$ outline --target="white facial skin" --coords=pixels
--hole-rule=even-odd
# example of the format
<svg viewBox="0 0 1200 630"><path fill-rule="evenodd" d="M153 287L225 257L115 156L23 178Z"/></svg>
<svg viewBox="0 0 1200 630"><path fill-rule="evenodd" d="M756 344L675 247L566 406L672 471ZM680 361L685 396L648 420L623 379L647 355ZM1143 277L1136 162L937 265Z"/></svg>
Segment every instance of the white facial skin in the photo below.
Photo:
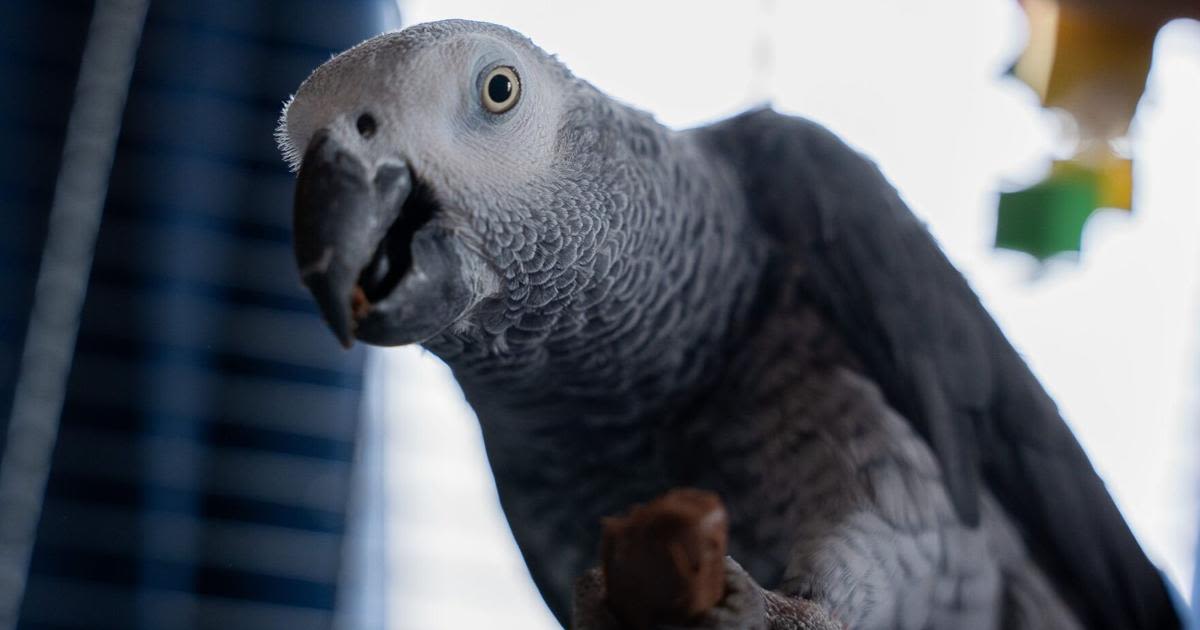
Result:
<svg viewBox="0 0 1200 630"><path fill-rule="evenodd" d="M491 33L466 32L425 38L422 25L374 38L340 55L318 68L303 84L285 110L280 125L280 144L291 166L296 169L312 135L322 127L370 166L387 157L401 157L435 192L450 217L469 200L487 199L489 195L507 195L546 174L554 160L556 136L563 104L563 69L555 63L552 67L522 40L517 46ZM493 114L483 104L483 79L497 66L512 67L520 79L518 103L506 112ZM371 138L362 138L355 125L362 113L371 113L378 126Z"/></svg>

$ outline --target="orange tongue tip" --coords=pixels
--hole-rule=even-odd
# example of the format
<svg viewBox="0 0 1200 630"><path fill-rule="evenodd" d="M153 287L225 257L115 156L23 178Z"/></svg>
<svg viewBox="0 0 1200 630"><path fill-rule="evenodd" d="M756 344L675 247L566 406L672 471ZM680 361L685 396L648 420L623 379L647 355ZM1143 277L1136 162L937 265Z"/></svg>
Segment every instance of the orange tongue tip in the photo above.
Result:
<svg viewBox="0 0 1200 630"><path fill-rule="evenodd" d="M373 305L367 297L364 290L361 285L356 284L352 291L350 303L351 311L350 327L351 331L345 338L341 339L342 345L347 349L351 348L354 342L353 331L357 329L359 323L362 319L366 318L371 311Z"/></svg>
<svg viewBox="0 0 1200 630"><path fill-rule="evenodd" d="M356 321L365 317L370 311L373 305L367 297L361 285L356 284L353 290L351 298L351 309L354 321Z"/></svg>

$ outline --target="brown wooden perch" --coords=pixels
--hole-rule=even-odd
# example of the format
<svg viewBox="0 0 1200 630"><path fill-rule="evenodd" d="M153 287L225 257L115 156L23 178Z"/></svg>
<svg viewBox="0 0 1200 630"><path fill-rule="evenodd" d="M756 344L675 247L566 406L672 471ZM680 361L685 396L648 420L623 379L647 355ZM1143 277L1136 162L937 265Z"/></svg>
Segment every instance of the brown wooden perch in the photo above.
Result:
<svg viewBox="0 0 1200 630"><path fill-rule="evenodd" d="M728 538L729 518L717 494L700 490L684 488L674 490L646 504L636 506L625 516L604 518L603 522L602 563L608 603L613 613L634 630L648 630L662 624L686 624L703 614L720 602L724 594L725 579L724 562Z"/></svg>

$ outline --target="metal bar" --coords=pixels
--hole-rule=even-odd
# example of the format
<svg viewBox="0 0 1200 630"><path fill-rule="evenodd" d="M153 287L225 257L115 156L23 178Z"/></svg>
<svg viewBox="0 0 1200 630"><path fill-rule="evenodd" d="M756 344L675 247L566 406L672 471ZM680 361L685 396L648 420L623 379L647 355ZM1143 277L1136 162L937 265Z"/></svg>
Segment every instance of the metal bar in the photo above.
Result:
<svg viewBox="0 0 1200 630"><path fill-rule="evenodd" d="M83 53L50 212L48 230L42 257L12 407L6 446L0 464L0 628L11 629L17 624L55 441L98 232L128 90L149 0L99 0L95 5Z"/></svg>

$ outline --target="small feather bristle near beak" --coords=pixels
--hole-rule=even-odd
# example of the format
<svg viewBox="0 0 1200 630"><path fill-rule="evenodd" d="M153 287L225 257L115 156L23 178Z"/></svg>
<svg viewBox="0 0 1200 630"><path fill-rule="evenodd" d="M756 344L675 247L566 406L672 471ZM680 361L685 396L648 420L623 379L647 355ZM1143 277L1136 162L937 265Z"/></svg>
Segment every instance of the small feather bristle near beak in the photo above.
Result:
<svg viewBox="0 0 1200 630"><path fill-rule="evenodd" d="M297 149L292 139L288 126L288 117L290 109L295 99L295 95L290 95L283 104L281 113L274 132L275 141L283 159L292 173L298 173L302 158L302 154Z"/></svg>

